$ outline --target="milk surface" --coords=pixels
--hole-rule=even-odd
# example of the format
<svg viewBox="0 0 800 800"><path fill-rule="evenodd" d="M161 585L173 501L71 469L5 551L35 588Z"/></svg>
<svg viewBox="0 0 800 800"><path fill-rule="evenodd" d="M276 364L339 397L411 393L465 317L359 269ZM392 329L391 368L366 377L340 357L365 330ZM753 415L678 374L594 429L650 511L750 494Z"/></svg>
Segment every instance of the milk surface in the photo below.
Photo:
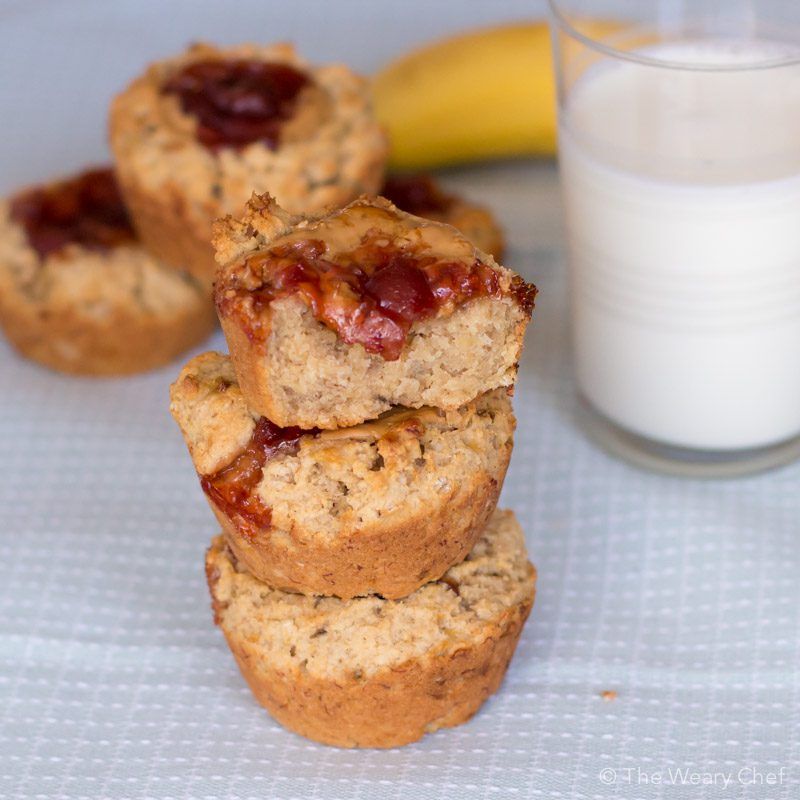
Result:
<svg viewBox="0 0 800 800"><path fill-rule="evenodd" d="M691 448L730 450L770 445L800 434L800 66L745 71L686 71L617 61L590 69L573 88L561 116L560 157L569 232L574 345L578 383L583 394L612 421L651 439ZM647 52L661 58L712 66L719 63L767 61L795 54L772 42L688 41L654 47Z"/></svg>

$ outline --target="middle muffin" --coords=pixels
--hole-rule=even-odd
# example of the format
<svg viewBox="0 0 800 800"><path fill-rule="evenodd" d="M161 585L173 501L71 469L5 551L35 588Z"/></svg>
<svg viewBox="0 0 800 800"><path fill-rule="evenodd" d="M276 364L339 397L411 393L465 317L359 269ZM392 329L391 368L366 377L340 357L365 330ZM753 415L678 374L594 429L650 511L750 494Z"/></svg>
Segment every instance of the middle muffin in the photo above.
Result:
<svg viewBox="0 0 800 800"><path fill-rule="evenodd" d="M470 551L496 505L512 450L515 421L506 389L493 390L454 411L395 408L373 421L350 428L323 432L278 427L248 410L227 356L207 352L188 363L171 389L171 410L183 433L206 496L236 557L251 574L278 589L346 598L375 593L391 599L406 596L428 581L435 580Z"/></svg>

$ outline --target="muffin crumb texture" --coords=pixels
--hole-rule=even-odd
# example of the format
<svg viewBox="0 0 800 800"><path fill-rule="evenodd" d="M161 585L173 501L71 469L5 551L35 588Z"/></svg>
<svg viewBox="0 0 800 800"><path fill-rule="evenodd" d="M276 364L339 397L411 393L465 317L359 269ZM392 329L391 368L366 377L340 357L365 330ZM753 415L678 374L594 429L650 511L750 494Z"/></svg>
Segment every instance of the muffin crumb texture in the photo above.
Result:
<svg viewBox="0 0 800 800"><path fill-rule="evenodd" d="M378 416L393 405L416 407L427 405L453 410L486 390L514 384L524 332L530 317L535 289L479 251L451 226L419 219L399 211L387 201L363 199L331 214L313 218L294 217L281 209L270 197L255 197L240 220L227 218L216 225L214 241L221 262L231 258L220 270L215 291L217 307L243 393L251 407L280 426L343 428ZM318 240L327 246L326 258L343 253L358 253L364 235L381 238L397 251L444 263L446 269L489 270L498 287L487 296L479 293L466 302L448 301L435 313L411 323L399 354L389 359L358 344L350 344L315 314L320 303L293 293L264 300L263 277L249 266L252 254L269 253L271 248ZM331 310L331 316L338 319L338 309ZM436 264L430 270L438 276Z"/></svg>

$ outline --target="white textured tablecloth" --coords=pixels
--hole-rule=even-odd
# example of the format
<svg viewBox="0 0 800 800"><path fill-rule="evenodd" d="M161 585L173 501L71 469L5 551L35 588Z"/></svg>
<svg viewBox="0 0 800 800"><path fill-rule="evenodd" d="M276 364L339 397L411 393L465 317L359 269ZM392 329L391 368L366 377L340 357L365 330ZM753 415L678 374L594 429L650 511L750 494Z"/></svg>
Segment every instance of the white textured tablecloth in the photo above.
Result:
<svg viewBox="0 0 800 800"><path fill-rule="evenodd" d="M540 286L541 294L523 361L515 404L519 420L517 443L502 502L517 510L540 574L538 599L503 687L468 725L429 736L422 743L393 751L345 751L317 746L280 728L251 698L211 617L202 569L203 551L215 529L177 428L167 413L167 387L180 365L140 378L95 381L61 377L24 362L0 345L0 532L4 562L0 584L0 796L11 798L457 798L746 798L796 800L800 793L800 465L746 480L706 483L667 478L637 471L602 454L575 430L568 355L561 237L555 171L551 165L509 165L450 176L449 181L491 204L507 227L511 247L507 261Z"/></svg>

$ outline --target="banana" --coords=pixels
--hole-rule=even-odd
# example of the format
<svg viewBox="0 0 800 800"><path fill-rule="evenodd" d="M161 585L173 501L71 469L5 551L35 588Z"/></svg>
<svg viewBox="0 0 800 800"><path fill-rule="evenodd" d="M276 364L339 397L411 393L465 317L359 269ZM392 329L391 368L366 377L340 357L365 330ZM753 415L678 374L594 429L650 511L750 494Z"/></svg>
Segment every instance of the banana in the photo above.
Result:
<svg viewBox="0 0 800 800"><path fill-rule="evenodd" d="M430 44L387 65L373 78L373 92L377 117L387 127L391 140L390 167L394 169L423 169L494 158L516 156L553 156L556 146L556 107L550 36L546 22L534 22L474 31Z"/></svg>

